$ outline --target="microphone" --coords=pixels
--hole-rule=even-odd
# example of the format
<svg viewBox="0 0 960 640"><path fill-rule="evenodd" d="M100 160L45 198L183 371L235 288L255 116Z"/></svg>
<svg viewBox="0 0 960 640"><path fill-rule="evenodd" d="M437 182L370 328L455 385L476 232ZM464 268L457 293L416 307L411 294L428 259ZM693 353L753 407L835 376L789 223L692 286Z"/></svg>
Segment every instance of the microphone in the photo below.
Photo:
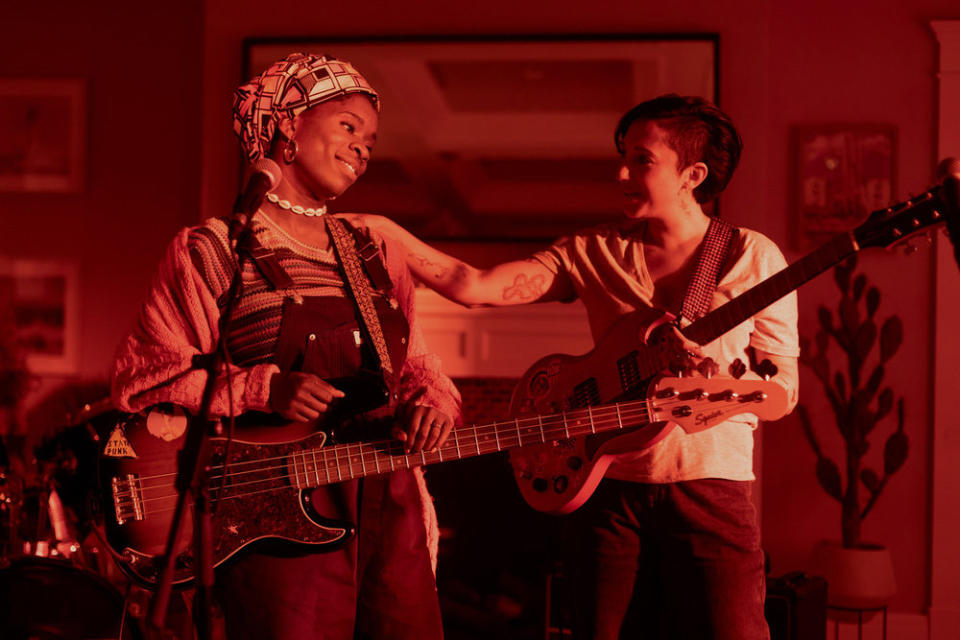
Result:
<svg viewBox="0 0 960 640"><path fill-rule="evenodd" d="M947 235L953 245L955 261L960 269L960 159L953 157L947 157L938 164L937 171L937 176L941 181L941 199L946 206L947 211L945 211Z"/></svg>
<svg viewBox="0 0 960 640"><path fill-rule="evenodd" d="M253 163L252 170L245 187L238 196L234 208L234 214L250 215L259 208L265 195L279 184L282 178L281 170L277 163L267 158L261 158Z"/></svg>
<svg viewBox="0 0 960 640"><path fill-rule="evenodd" d="M251 215L259 208L266 194L277 186L282 178L281 170L277 163L266 157L262 157L252 164L250 174L244 189L239 193L234 206L234 215L229 227L229 237L231 241L237 240L248 227Z"/></svg>

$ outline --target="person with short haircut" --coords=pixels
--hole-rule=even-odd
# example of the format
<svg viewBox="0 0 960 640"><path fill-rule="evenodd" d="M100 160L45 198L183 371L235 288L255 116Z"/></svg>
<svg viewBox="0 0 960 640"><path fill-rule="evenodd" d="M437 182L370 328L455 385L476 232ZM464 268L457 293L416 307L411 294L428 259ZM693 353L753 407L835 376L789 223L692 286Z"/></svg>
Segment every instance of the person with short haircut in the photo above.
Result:
<svg viewBox="0 0 960 640"><path fill-rule="evenodd" d="M751 497L755 417L746 413L691 435L677 427L654 446L617 456L593 497L574 516L583 537L570 544L572 584L576 590L574 638L611 639L633 637L755 639L769 637L764 617L764 567L757 516ZM712 218L703 209L724 190L738 165L742 144L730 117L702 98L669 94L641 103L626 113L615 128L615 144L621 158L618 180L623 193L624 220L575 232L527 258L480 270L426 245L388 219L363 217L366 223L406 246L408 266L423 283L464 306L498 306L581 299L586 307L593 339L598 342L617 320L634 311L660 310L678 317ZM688 369L708 356L726 373L736 361L749 362L748 349L779 368L774 380L787 388L790 412L797 402L799 344L796 295L790 293L707 345L698 345L679 332L692 318L676 320L650 337L678 368ZM786 267L778 246L761 233L741 228L732 241L708 305L711 310Z"/></svg>

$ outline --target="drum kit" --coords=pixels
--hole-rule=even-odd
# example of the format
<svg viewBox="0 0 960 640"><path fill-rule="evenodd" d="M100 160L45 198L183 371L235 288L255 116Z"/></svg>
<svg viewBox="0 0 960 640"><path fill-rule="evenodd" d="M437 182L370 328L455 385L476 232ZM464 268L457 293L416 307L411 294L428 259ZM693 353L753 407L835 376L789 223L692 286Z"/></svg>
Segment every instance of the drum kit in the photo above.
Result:
<svg viewBox="0 0 960 640"><path fill-rule="evenodd" d="M0 637L6 640L101 639L139 640L147 595L132 586L114 565L106 546L98 537L96 500L98 452L118 416L108 399L83 406L76 414L66 417L68 425L36 447L29 463L10 453L0 438Z"/></svg>

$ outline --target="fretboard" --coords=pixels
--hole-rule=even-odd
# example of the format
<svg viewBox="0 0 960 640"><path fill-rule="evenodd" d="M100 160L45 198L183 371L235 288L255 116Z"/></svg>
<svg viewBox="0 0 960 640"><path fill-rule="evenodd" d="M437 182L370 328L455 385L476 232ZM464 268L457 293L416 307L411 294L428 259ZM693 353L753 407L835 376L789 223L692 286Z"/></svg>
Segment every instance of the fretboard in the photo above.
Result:
<svg viewBox="0 0 960 640"><path fill-rule="evenodd" d="M813 278L857 251L857 247L851 234L841 234L815 251L756 285L750 289L704 316L683 329L683 334L699 344L709 343Z"/></svg>
<svg viewBox="0 0 960 640"><path fill-rule="evenodd" d="M649 406L646 400L637 400L546 415L518 418L508 421L454 428L443 446L433 451L405 452L402 443L395 440L345 444L301 450L288 456L288 464L292 485L302 489L441 462L468 458L526 446L642 425L650 422Z"/></svg>

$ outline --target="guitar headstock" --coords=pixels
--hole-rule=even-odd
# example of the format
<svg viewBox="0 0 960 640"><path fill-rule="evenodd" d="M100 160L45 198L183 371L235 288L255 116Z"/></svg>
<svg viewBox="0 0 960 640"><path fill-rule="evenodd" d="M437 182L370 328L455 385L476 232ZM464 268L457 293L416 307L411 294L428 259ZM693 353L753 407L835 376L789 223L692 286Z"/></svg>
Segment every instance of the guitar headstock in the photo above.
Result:
<svg viewBox="0 0 960 640"><path fill-rule="evenodd" d="M956 215L958 213L949 211L949 205L943 198L941 185L937 185L922 194L886 208L872 212L866 221L852 231L854 237L860 248L873 247L891 248L920 233L924 233L945 223L947 214Z"/></svg>
<svg viewBox="0 0 960 640"><path fill-rule="evenodd" d="M753 380L718 377L707 378L699 377L663 377L650 386L647 393L652 420L673 422L679 425L689 434L704 430L739 414L750 413L764 420L776 419L782 416L788 404L787 390L776 382L765 380Z"/></svg>

